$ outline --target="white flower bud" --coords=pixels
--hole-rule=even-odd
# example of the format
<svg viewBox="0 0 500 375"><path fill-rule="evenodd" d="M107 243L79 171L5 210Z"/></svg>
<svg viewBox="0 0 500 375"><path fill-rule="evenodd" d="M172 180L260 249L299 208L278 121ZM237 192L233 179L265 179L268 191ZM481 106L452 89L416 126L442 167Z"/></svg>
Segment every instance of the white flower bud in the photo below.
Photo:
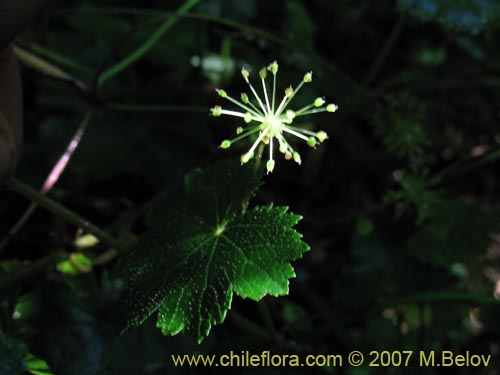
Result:
<svg viewBox="0 0 500 375"><path fill-rule="evenodd" d="M301 158L299 153L298 152L294 152L293 155L293 157L294 161L300 165L301 163Z"/></svg>
<svg viewBox="0 0 500 375"><path fill-rule="evenodd" d="M275 161L273 160L268 160L266 164L267 173L269 173L273 172L275 165Z"/></svg>
<svg viewBox="0 0 500 375"><path fill-rule="evenodd" d="M249 71L244 68L242 68L241 73L244 79L247 80L249 76Z"/></svg>
<svg viewBox="0 0 500 375"><path fill-rule="evenodd" d="M308 83L312 82L312 72L312 71L305 74L303 79L304 83Z"/></svg>
<svg viewBox="0 0 500 375"><path fill-rule="evenodd" d="M276 75L278 71L278 63L276 61L272 62L268 67L268 70L272 72L273 75Z"/></svg>
<svg viewBox="0 0 500 375"><path fill-rule="evenodd" d="M318 139L321 143L325 141L325 140L329 138L328 137L327 133L323 131L318 131L316 135Z"/></svg>
<svg viewBox="0 0 500 375"><path fill-rule="evenodd" d="M220 106L216 106L210 110L213 117L220 117L222 113L222 107Z"/></svg>
<svg viewBox="0 0 500 375"><path fill-rule="evenodd" d="M219 147L222 149L228 149L231 145L231 141L229 140L226 140L222 141L222 142Z"/></svg>
<svg viewBox="0 0 500 375"><path fill-rule="evenodd" d="M225 98L227 98L227 92L225 90L221 89L216 89L216 91L220 97Z"/></svg>
<svg viewBox="0 0 500 375"><path fill-rule="evenodd" d="M320 107L324 105L325 104L325 100L323 98L319 97L314 100L314 106L316 107Z"/></svg>
<svg viewBox="0 0 500 375"><path fill-rule="evenodd" d="M333 104L328 104L326 108L327 111L329 112L333 112L337 111L338 107L337 105Z"/></svg>
<svg viewBox="0 0 500 375"><path fill-rule="evenodd" d="M247 152L248 153L243 154L240 159L242 164L244 164L250 161L254 155L255 154L251 153Z"/></svg>

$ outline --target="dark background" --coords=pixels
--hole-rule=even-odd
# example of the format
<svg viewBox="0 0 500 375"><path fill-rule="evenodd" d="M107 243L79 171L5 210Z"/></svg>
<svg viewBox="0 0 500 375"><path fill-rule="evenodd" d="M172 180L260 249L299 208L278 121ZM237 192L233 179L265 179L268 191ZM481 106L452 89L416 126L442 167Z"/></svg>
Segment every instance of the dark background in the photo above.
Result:
<svg viewBox="0 0 500 375"><path fill-rule="evenodd" d="M96 110L80 145L51 197L124 238L140 234L144 227L140 208L191 170L226 157L238 157L249 146L243 143L224 152L216 146L239 126L232 118L211 119L208 109L221 102L213 88L220 87L236 95L245 86L238 71L243 64L256 70L276 60L280 63L279 87L297 83L306 71L314 71L314 80L295 100L296 109L320 95L339 105L338 113L304 117L303 125L327 131L331 138L316 150L301 148L303 165L278 160L274 174L268 175L254 202L284 205L304 217L297 227L312 248L295 266L297 277L291 281L290 296L254 302L235 298L227 318L200 346L182 335L164 338L154 327L154 319L118 338L111 330L108 312L115 288L109 277L113 261L73 279L50 266L14 288L3 290L2 330L48 363L55 375L196 373L195 369L173 369L171 353L221 353L244 350L307 354L348 353L352 350L448 350L494 355L489 369L455 368L453 374L496 374L499 363L500 254L498 224L500 175L497 162L500 158L499 108L500 60L498 45L500 12L495 1L451 1L205 0L187 17L181 19L144 58L97 89L91 84L99 72L137 48L157 29L163 14L177 10L181 1L50 1L36 23L16 41L17 45L60 67L87 85L85 91L28 67L23 68L26 122L24 155L15 176L33 186L39 187L90 107ZM2 254L4 275L58 251L73 252L74 227L40 208ZM3 236L24 211L28 201L11 192L3 191L0 203L0 228ZM404 373L401 369L369 368L314 369L319 373L358 374ZM11 319L12 309L20 304L30 312L20 320ZM405 373L434 374L444 370L410 368ZM259 369L268 373L290 373L290 369ZM107 250L99 246L91 250L91 259Z"/></svg>

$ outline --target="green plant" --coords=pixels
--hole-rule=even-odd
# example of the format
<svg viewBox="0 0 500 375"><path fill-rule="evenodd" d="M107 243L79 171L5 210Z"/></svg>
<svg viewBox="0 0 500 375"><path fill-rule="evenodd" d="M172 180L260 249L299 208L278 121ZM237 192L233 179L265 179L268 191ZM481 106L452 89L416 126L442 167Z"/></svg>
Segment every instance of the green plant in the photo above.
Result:
<svg viewBox="0 0 500 375"><path fill-rule="evenodd" d="M302 0L261 1L257 0L119 1L50 0L33 29L15 40L13 48L22 65L25 101L25 137L23 154L14 176L2 187L0 203L0 374L95 375L181 374L199 371L174 365L171 355L217 355L233 353L282 353L297 356L338 354L346 358L355 349L368 356L371 351L452 351L492 355L490 367L476 369L483 374L499 366L495 348L500 339L498 287L499 140L498 133L498 23L494 1L399 1L395 2ZM337 367L305 368L262 368L258 372L291 373L328 372L334 374L433 374L437 368ZM285 88L301 74L297 86ZM459 374L472 368L451 368ZM266 67L251 73L249 67Z"/></svg>

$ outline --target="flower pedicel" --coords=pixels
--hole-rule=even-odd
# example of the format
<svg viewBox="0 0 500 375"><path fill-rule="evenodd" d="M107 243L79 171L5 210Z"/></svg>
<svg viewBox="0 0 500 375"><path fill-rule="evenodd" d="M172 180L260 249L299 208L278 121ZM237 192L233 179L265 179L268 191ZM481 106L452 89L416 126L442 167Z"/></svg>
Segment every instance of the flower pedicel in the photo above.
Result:
<svg viewBox="0 0 500 375"><path fill-rule="evenodd" d="M287 133L305 141L309 147L314 147L328 138L327 133L323 131L316 132L292 126L294 119L301 116L323 112L335 112L339 107L334 104L325 105L325 100L320 97L316 98L313 103L295 111L286 108L303 85L312 81L312 72L306 73L303 79L295 89L290 86L285 89L285 94L278 106L275 99L276 95L276 78L278 70L278 62L273 62L266 68L261 69L259 73L262 84L264 99L259 96L249 80L250 73L243 68L241 73L256 100L255 104L251 101L247 93L241 93L241 101L237 100L230 96L223 89L216 89L219 96L226 99L240 107L244 112L223 109L220 105L211 109L211 115L215 117L227 115L243 118L248 127L238 127L236 131L237 137L231 140L223 140L219 147L227 150L233 143L257 133L257 138L249 150L241 156L242 165L253 158L255 150L261 142L269 146L269 159L266 164L267 172L273 172L275 165L275 161L273 157L273 152L276 141L279 146L279 150L287 160L292 159L300 165L301 159L299 152L295 151L285 137ZM266 80L269 71L273 76L272 96L268 96Z"/></svg>

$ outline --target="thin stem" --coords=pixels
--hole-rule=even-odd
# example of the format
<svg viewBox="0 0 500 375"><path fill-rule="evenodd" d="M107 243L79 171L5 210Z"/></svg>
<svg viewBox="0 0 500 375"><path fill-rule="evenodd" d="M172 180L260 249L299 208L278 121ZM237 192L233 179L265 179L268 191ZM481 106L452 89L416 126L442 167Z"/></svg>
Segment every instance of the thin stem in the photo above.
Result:
<svg viewBox="0 0 500 375"><path fill-rule="evenodd" d="M230 115L232 116L244 118L247 117L246 114L239 112L230 110L226 110L222 109L221 112L221 114ZM251 116L251 119L255 121L259 121L260 122L264 120L259 116L260 117Z"/></svg>
<svg viewBox="0 0 500 375"><path fill-rule="evenodd" d="M231 140L231 143L234 143L247 137L248 136L253 134L259 131L260 130L259 127L256 127L238 136Z"/></svg>
<svg viewBox="0 0 500 375"><path fill-rule="evenodd" d="M256 116L260 116L263 114L259 112L261 111L255 111L249 107L244 104L233 98L229 95L226 95L225 98L238 106L243 109L251 113Z"/></svg>
<svg viewBox="0 0 500 375"><path fill-rule="evenodd" d="M265 146L262 142L259 147L256 158L255 169L256 174L258 172L261 165L262 157ZM250 199L250 198L251 197L247 198ZM247 203L248 205L248 200Z"/></svg>
<svg viewBox="0 0 500 375"><path fill-rule="evenodd" d="M276 87L276 74L273 74L273 84L272 101L272 113L275 113L275 105Z"/></svg>
<svg viewBox="0 0 500 375"><path fill-rule="evenodd" d="M429 186L434 187L448 180L461 176L484 166L490 163L500 160L500 149L497 148L486 153L480 157L470 158L467 160L461 160L447 167L433 177L429 179Z"/></svg>
<svg viewBox="0 0 500 375"><path fill-rule="evenodd" d="M185 112L190 113L194 112L201 113L207 113L207 107L181 106L174 106L152 105L133 104L113 103L106 103L106 108L113 110L119 111L142 112Z"/></svg>
<svg viewBox="0 0 500 375"><path fill-rule="evenodd" d="M178 15L184 15L201 2L201 0L188 0L176 11L177 15L164 21L162 25L153 33L147 41L129 55L102 73L98 79L98 85L101 85L107 81L120 73L148 53L160 40L166 33L169 30L176 24L179 19Z"/></svg>
<svg viewBox="0 0 500 375"><path fill-rule="evenodd" d="M20 181L14 178L10 178L6 183L7 187L32 201L51 212L61 217L76 226L95 236L102 242L115 249L120 252L125 251L126 247L123 243L105 232L98 227L79 215L53 200L45 196L39 192Z"/></svg>
<svg viewBox="0 0 500 375"><path fill-rule="evenodd" d="M282 100L279 106L278 107L277 111L274 113L280 113L282 108L285 104L287 102L287 98L286 93ZM275 116L278 117L278 115Z"/></svg>
<svg viewBox="0 0 500 375"><path fill-rule="evenodd" d="M293 154L294 153L294 149L292 147L283 135L280 134L278 139L284 143L287 148L287 150Z"/></svg>
<svg viewBox="0 0 500 375"><path fill-rule="evenodd" d="M262 102L259 96L255 90L253 86L250 81L246 78L245 79L246 83L248 84L251 90L258 102L262 110L264 115L266 115L268 114L265 107Z"/></svg>
<svg viewBox="0 0 500 375"><path fill-rule="evenodd" d="M267 133L269 129L270 128L265 128L261 133L248 152L248 154L252 154L257 146L261 141Z"/></svg>
<svg viewBox="0 0 500 375"><path fill-rule="evenodd" d="M252 107L255 111L259 113L261 112L257 107L257 106L250 101L248 103L250 107ZM265 116L265 114L261 114L264 116Z"/></svg>
<svg viewBox="0 0 500 375"><path fill-rule="evenodd" d="M292 94L288 97L284 103L282 102L276 113L276 116L279 116L283 110L292 100L296 94L297 94L304 84L305 83L303 79L298 86L294 89Z"/></svg>
<svg viewBox="0 0 500 375"><path fill-rule="evenodd" d="M93 114L93 109L90 109L85 115L78 128L68 144L65 150L48 175L41 188L41 194L47 194L57 182L64 171L74 153L78 147ZM20 231L35 211L37 207L37 204L33 202L24 213L0 243L0 251L1 253L8 244L13 236L20 232Z"/></svg>
<svg viewBox="0 0 500 375"><path fill-rule="evenodd" d="M271 114L271 110L269 101L268 97L266 84L264 79L260 79L262 80L262 84L265 98L267 107L268 113Z"/></svg>
<svg viewBox="0 0 500 375"><path fill-rule="evenodd" d="M269 154L270 154L269 156L269 160L273 161L273 138L275 137L270 137Z"/></svg>
<svg viewBox="0 0 500 375"><path fill-rule="evenodd" d="M319 113L325 112L328 110L324 107L322 108L317 108L310 110L297 114L296 113L296 117L301 116L302 116Z"/></svg>
<svg viewBox="0 0 500 375"><path fill-rule="evenodd" d="M296 130L296 131L316 137L317 133L309 130L300 128L298 127L288 125L286 126L290 129Z"/></svg>
<svg viewBox="0 0 500 375"><path fill-rule="evenodd" d="M374 63L367 74L362 84L367 87L371 85L382 68L395 45L400 35L406 20L406 12L401 12L398 20L384 46Z"/></svg>
<svg viewBox="0 0 500 375"><path fill-rule="evenodd" d="M306 141L308 141L308 137L293 130L288 128L289 127L283 127L283 131L287 132Z"/></svg>
<svg viewBox="0 0 500 375"><path fill-rule="evenodd" d="M75 85L79 90L84 91L86 90L86 85L78 79L57 66L41 58L33 53L22 48L18 46L14 46L14 51L18 59L25 65L35 70L40 73L45 75L53 79L59 80L71 83Z"/></svg>
<svg viewBox="0 0 500 375"><path fill-rule="evenodd" d="M19 44L26 45L28 49L44 57L49 59L60 66L64 66L73 70L89 76L93 73L91 70L83 65L72 59L59 53L49 49L39 44L32 42L26 42L20 39Z"/></svg>
<svg viewBox="0 0 500 375"><path fill-rule="evenodd" d="M296 116L301 114L310 109L314 107L314 103L313 103L311 104L310 104L296 111L295 114Z"/></svg>
<svg viewBox="0 0 500 375"><path fill-rule="evenodd" d="M373 99L373 95L346 74L338 69L330 60L324 58L303 44L298 44L292 40L281 37L274 33L248 25L239 22L232 19L223 18L207 14L195 13L178 14L172 13L163 13L162 18L168 17L183 18L210 22L223 25L249 33L267 40L276 44L302 51L308 55L312 61L328 70L341 86L346 86L359 93L365 100L369 100ZM131 14L145 16L158 16L158 10L149 10L133 8L91 7L85 8L71 9L59 11L62 13L101 13L130 15Z"/></svg>
<svg viewBox="0 0 500 375"><path fill-rule="evenodd" d="M119 254L115 249L110 249L92 259L92 264L95 266L103 266L111 261L116 258Z"/></svg>

